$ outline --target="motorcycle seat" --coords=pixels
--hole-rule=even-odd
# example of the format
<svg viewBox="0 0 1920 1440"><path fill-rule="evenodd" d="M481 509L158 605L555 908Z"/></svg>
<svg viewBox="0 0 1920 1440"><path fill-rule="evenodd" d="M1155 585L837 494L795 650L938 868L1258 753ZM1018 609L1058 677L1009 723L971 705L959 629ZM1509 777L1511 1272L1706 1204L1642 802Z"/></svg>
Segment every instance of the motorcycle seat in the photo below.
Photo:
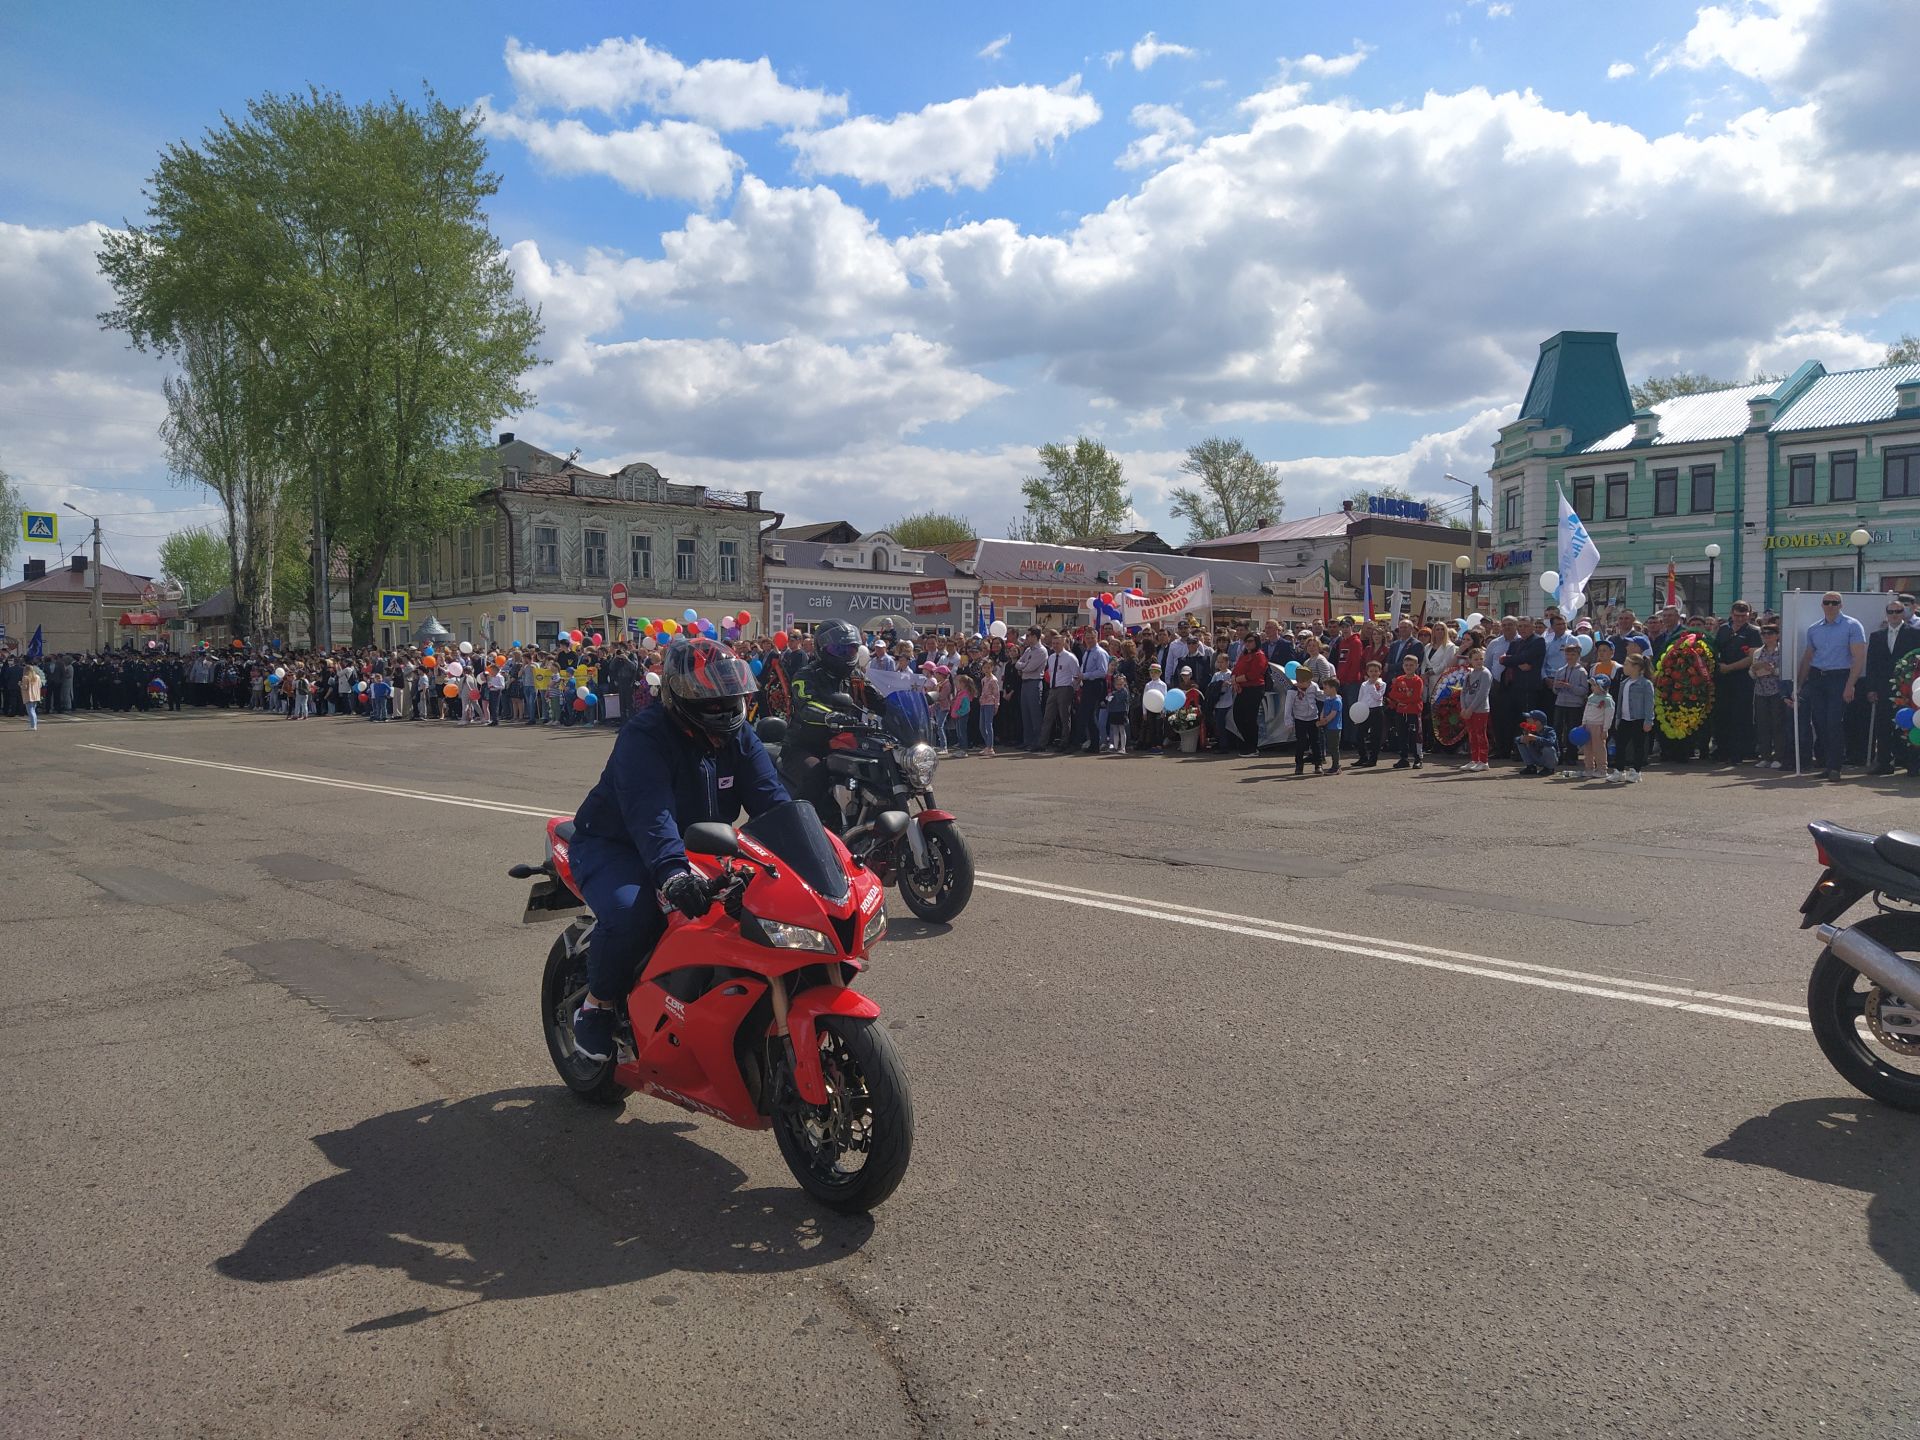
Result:
<svg viewBox="0 0 1920 1440"><path fill-rule="evenodd" d="M1882 859L1903 870L1920 875L1920 834L1895 830L1880 836L1873 841L1873 848Z"/></svg>
<svg viewBox="0 0 1920 1440"><path fill-rule="evenodd" d="M570 843L574 837L575 829L574 820L568 819L559 822L554 828L553 833L557 840Z"/></svg>

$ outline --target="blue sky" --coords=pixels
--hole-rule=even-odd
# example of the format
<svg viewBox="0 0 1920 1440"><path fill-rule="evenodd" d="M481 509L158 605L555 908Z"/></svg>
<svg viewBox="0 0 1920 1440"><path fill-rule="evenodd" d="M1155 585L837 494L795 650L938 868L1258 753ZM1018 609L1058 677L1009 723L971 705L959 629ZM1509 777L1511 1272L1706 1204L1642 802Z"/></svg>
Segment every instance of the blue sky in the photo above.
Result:
<svg viewBox="0 0 1920 1440"><path fill-rule="evenodd" d="M1915 102L1897 57L1920 52L1919 7L1896 0L1730 0L1723 4L1371 0L1367 3L940 7L862 5L115 5L15 8L0 48L15 83L1 99L0 194L0 419L0 460L39 502L66 499L109 515L109 545L135 569L204 496L169 485L154 436L163 368L96 331L95 228L140 218L140 186L163 144L192 137L258 92L323 85L356 99L432 86L448 102L486 105L493 160L503 179L492 224L549 325L537 409L502 426L606 464L647 457L676 477L759 488L790 515L878 525L931 502L1002 533L1035 445L1094 432L1126 457L1141 520L1161 527L1182 449L1209 434L1236 434L1283 468L1288 515L1310 514L1364 483L1443 493L1442 472L1480 476L1494 427L1513 412L1538 342L1559 328L1619 329L1630 372L1698 368L1735 379L1819 357L1832 368L1872 362L1887 340L1919 326L1920 260L1896 217L1913 213Z"/></svg>

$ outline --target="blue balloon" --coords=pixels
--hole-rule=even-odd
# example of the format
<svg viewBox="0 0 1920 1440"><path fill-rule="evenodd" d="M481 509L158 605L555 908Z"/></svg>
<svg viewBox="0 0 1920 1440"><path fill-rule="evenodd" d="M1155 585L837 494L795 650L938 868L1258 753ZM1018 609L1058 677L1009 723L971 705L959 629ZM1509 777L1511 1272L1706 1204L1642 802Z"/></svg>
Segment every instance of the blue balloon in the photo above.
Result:
<svg viewBox="0 0 1920 1440"><path fill-rule="evenodd" d="M755 657L749 661L751 671L756 678L760 677L763 673L764 669L764 662L760 657Z"/></svg>
<svg viewBox="0 0 1920 1440"><path fill-rule="evenodd" d="M1909 707L1905 707L1896 712L1894 719L1895 728L1904 730L1913 728L1916 715L1915 709Z"/></svg>
<svg viewBox="0 0 1920 1440"><path fill-rule="evenodd" d="M590 692L583 697L590 705L599 703L600 698L596 693Z"/></svg>
<svg viewBox="0 0 1920 1440"><path fill-rule="evenodd" d="M424 647L423 654L426 655L433 655L435 652L434 646L430 643Z"/></svg>
<svg viewBox="0 0 1920 1440"><path fill-rule="evenodd" d="M692 608L688 608L683 613L683 622L690 624L695 624L699 619L698 612Z"/></svg>
<svg viewBox="0 0 1920 1440"><path fill-rule="evenodd" d="M515 640L517 641L512 642L512 648L517 649L522 648L522 642Z"/></svg>
<svg viewBox="0 0 1920 1440"><path fill-rule="evenodd" d="M1589 730L1583 725L1570 730L1569 737L1572 744L1576 746L1584 746L1590 738Z"/></svg>
<svg viewBox="0 0 1920 1440"><path fill-rule="evenodd" d="M1185 705L1187 698L1186 694L1182 689L1175 687L1167 690L1164 699L1164 712L1170 714L1178 711Z"/></svg>
<svg viewBox="0 0 1920 1440"><path fill-rule="evenodd" d="M1287 661L1283 668L1286 677L1290 682L1296 678L1299 667L1299 662L1295 661Z"/></svg>

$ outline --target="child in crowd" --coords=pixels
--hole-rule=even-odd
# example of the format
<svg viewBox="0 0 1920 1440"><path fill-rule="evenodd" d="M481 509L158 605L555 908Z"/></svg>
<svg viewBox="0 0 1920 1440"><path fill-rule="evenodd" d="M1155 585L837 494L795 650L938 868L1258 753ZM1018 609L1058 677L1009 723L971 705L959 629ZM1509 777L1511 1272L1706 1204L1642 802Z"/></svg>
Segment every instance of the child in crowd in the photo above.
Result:
<svg viewBox="0 0 1920 1440"><path fill-rule="evenodd" d="M1782 658L1779 623L1769 622L1761 626L1762 645L1752 656L1750 671L1753 681L1753 706L1756 755L1760 765L1781 770L1786 747L1780 742L1787 732L1782 718L1783 704Z"/></svg>
<svg viewBox="0 0 1920 1440"><path fill-rule="evenodd" d="M1321 731L1320 752L1329 760L1329 773L1338 774L1345 712L1344 703L1336 687L1328 689L1322 696L1317 727Z"/></svg>
<svg viewBox="0 0 1920 1440"><path fill-rule="evenodd" d="M1493 677L1485 662L1485 650L1476 647L1468 653L1468 672L1461 686L1462 713L1467 735L1470 759L1463 769L1470 771L1484 771L1488 769L1490 756L1489 737Z"/></svg>
<svg viewBox="0 0 1920 1440"><path fill-rule="evenodd" d="M981 683L979 696L982 755L990 757L995 756L995 723L1002 693L1001 666L993 665L988 667Z"/></svg>
<svg viewBox="0 0 1920 1440"><path fill-rule="evenodd" d="M1356 723L1356 747L1358 754L1354 768L1371 768L1377 765L1381 740L1386 721L1386 686L1383 676L1383 664L1377 660L1369 660L1365 666L1365 676L1359 688L1355 708L1366 707L1366 718Z"/></svg>
<svg viewBox="0 0 1920 1440"><path fill-rule="evenodd" d="M929 663L925 668L931 672L931 693L929 698L935 748L938 755L944 757L949 753L948 719L954 696L950 669Z"/></svg>
<svg viewBox="0 0 1920 1440"><path fill-rule="evenodd" d="M1516 740L1517 749L1523 762L1522 775L1551 776L1558 766L1557 736L1545 711L1537 709L1527 712L1520 723Z"/></svg>
<svg viewBox="0 0 1920 1440"><path fill-rule="evenodd" d="M967 744L969 722L975 691L974 681L963 669L954 672L951 683L950 724L952 749L960 759L968 755Z"/></svg>
<svg viewBox="0 0 1920 1440"><path fill-rule="evenodd" d="M1313 682L1324 690L1333 688L1337 682L1337 668L1326 655L1322 641L1316 636L1307 641L1307 656L1301 666L1310 670Z"/></svg>
<svg viewBox="0 0 1920 1440"><path fill-rule="evenodd" d="M1606 678L1611 692L1613 686L1613 681L1620 667L1620 661L1614 655L1612 643L1604 638L1597 638L1592 644L1590 674Z"/></svg>
<svg viewBox="0 0 1920 1440"><path fill-rule="evenodd" d="M1399 757L1392 769L1421 768L1423 753L1422 721L1425 693L1425 688L1421 673L1421 657L1410 653L1402 658L1402 673L1393 679L1387 693L1388 706L1398 728Z"/></svg>
<svg viewBox="0 0 1920 1440"><path fill-rule="evenodd" d="M1312 669L1303 663L1297 668L1292 689L1287 696L1287 712L1295 730L1295 775L1302 775L1306 763L1311 758L1316 775L1323 769L1324 761L1320 748L1321 732L1319 724L1323 692L1314 680Z"/></svg>
<svg viewBox="0 0 1920 1440"><path fill-rule="evenodd" d="M1621 777L1608 766L1608 743L1614 724L1616 708L1605 677L1595 674L1589 680L1589 694L1582 712L1581 723L1587 734L1583 748L1583 778L1604 780L1609 783L1621 783Z"/></svg>
<svg viewBox="0 0 1920 1440"><path fill-rule="evenodd" d="M1225 753L1233 742L1228 730L1228 724L1232 716L1235 694L1232 678L1232 663L1224 646L1214 657L1214 672L1209 680L1206 694L1211 713L1212 748L1219 753Z"/></svg>
<svg viewBox="0 0 1920 1440"><path fill-rule="evenodd" d="M1575 774L1575 748L1570 741L1570 731L1577 727L1590 690L1590 675L1582 664L1577 641L1569 636L1563 647L1566 657L1565 667L1554 683L1554 723L1564 773Z"/></svg>
<svg viewBox="0 0 1920 1440"><path fill-rule="evenodd" d="M1125 673L1117 669L1112 673L1112 686L1103 709L1106 738L1105 751L1124 756L1127 752L1128 728L1131 701L1131 695Z"/></svg>
<svg viewBox="0 0 1920 1440"><path fill-rule="evenodd" d="M1634 647L1624 661L1625 679L1621 684L1616 713L1617 763L1624 780L1629 783L1639 782L1647 758L1654 722L1655 693L1648 660L1641 651Z"/></svg>

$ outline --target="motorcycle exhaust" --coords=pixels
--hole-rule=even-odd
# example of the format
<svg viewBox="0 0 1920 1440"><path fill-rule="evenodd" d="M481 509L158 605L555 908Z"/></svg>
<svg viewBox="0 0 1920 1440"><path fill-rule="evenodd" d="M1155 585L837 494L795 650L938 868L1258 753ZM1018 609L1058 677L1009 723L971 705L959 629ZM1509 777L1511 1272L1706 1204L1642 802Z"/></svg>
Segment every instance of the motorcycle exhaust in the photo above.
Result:
<svg viewBox="0 0 1920 1440"><path fill-rule="evenodd" d="M1854 928L1842 930L1832 925L1822 925L1816 932L1824 943L1844 962L1909 1005L1920 1006L1920 966Z"/></svg>

